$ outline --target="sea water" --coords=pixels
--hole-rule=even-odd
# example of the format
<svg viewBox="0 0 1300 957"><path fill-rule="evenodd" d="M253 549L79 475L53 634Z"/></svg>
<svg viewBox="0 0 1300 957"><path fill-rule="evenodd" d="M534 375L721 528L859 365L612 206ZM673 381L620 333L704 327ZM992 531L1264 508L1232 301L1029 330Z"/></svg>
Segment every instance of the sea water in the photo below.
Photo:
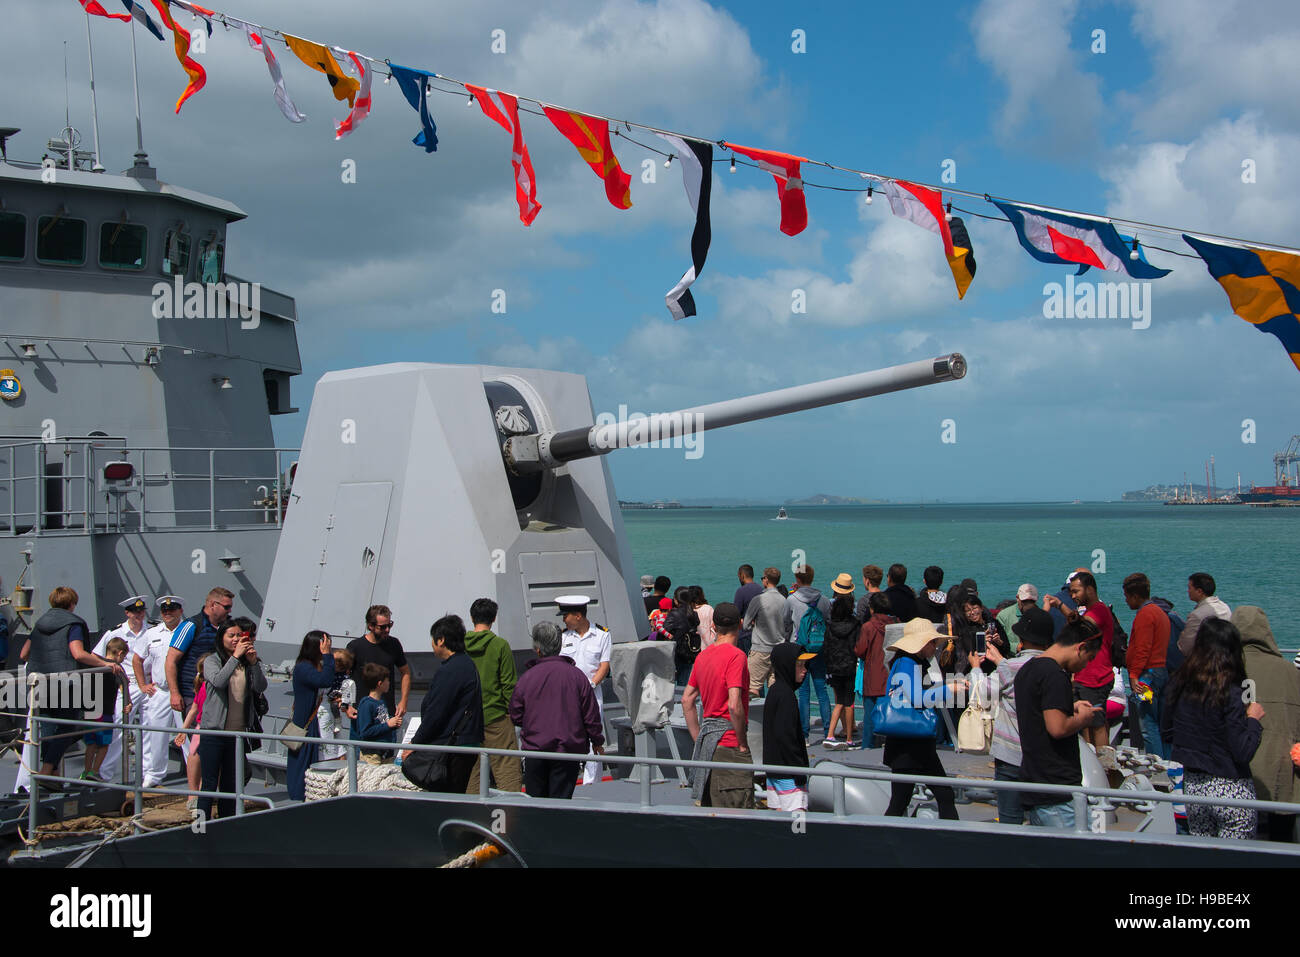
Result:
<svg viewBox="0 0 1300 957"><path fill-rule="evenodd" d="M622 515L638 575L667 575L675 585L701 585L710 604L731 600L737 587L736 570L741 563L754 565L757 581L766 565L781 569L783 585L793 583L793 566L805 561L815 568L815 585L829 596L831 581L842 571L853 576L856 597L862 593L861 568L867 564L908 566L907 584L920 588L924 567L933 564L943 568L945 589L970 576L988 607L1013 596L1020 583L1032 582L1042 595L1058 592L1074 567L1093 568L1102 599L1113 606L1126 628L1132 620L1120 587L1125 576L1139 570L1151 578L1154 595L1168 598L1185 617L1192 607L1185 591L1189 574L1206 571L1216 579L1218 595L1232 607L1253 603L1265 609L1280 647L1294 650L1300 643L1300 582L1292 552L1300 538L1300 509L1235 506L1167 506L1157 503L1005 504L836 506L787 506L788 520L775 520L776 507L623 511Z"/></svg>

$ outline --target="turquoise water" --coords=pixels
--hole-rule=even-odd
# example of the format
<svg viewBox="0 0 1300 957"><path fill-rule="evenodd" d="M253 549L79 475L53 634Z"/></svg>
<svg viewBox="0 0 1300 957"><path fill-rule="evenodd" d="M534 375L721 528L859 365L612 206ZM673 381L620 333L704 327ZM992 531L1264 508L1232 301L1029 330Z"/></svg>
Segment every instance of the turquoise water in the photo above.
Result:
<svg viewBox="0 0 1300 957"><path fill-rule="evenodd" d="M1075 566L1096 567L1100 593L1127 626L1132 616L1124 603L1120 584L1127 573L1143 571L1152 579L1154 594L1169 598L1184 615L1191 607L1186 595L1187 575L1201 570L1215 576L1219 596L1231 605L1257 604L1266 610L1280 646L1293 649L1300 645L1300 589L1291 550L1300 538L1300 509L1134 504L1024 504L822 507L789 507L789 520L774 521L775 508L631 510L622 513L638 574L667 574L675 585L702 585L711 604L732 599L737 583L734 570L742 563L753 564L758 578L766 565L779 567L785 584L791 583L798 549L817 573L814 585L829 593L830 582L842 570L851 573L860 595L862 565L902 563L908 567L908 584L917 588L926 565L937 564L945 570L945 588L972 576L989 607L1013 595L1020 582L1033 582L1041 593L1055 593ZM1101 571L1095 550L1104 551L1105 571Z"/></svg>

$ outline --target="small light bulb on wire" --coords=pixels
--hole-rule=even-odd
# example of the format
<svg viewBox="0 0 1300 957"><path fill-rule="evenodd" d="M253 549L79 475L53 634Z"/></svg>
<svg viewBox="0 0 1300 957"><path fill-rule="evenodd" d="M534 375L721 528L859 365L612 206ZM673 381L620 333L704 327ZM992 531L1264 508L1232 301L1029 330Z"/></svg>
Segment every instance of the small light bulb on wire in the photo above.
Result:
<svg viewBox="0 0 1300 957"><path fill-rule="evenodd" d="M866 205L871 205L873 202L873 187L868 186L866 193L865 202Z"/></svg>
<svg viewBox="0 0 1300 957"><path fill-rule="evenodd" d="M665 169L670 168L672 164L674 157L671 153L665 161L663 165Z"/></svg>
<svg viewBox="0 0 1300 957"><path fill-rule="evenodd" d="M468 108L473 106L475 101L475 97L471 94L470 94L467 99L466 107Z"/></svg>
<svg viewBox="0 0 1300 957"><path fill-rule="evenodd" d="M730 173L734 174L736 171L736 160L734 154L730 161Z"/></svg>
<svg viewBox="0 0 1300 957"><path fill-rule="evenodd" d="M949 222L953 219L952 212L952 204L950 201L945 208L945 221Z"/></svg>
<svg viewBox="0 0 1300 957"><path fill-rule="evenodd" d="M1137 238L1135 236L1132 243L1132 248L1129 254L1129 258L1134 261L1139 260L1140 257L1138 249L1139 245Z"/></svg>

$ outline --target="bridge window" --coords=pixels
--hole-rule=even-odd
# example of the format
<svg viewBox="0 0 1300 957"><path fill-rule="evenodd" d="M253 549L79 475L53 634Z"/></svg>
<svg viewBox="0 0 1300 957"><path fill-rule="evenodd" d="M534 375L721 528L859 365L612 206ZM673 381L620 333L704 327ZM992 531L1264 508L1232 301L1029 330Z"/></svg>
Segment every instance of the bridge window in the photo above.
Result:
<svg viewBox="0 0 1300 957"><path fill-rule="evenodd" d="M60 215L42 216L38 219L36 250L36 260L45 264L81 266L85 264L86 228L85 221L67 218Z"/></svg>
<svg viewBox="0 0 1300 957"><path fill-rule="evenodd" d="M0 260L11 261L21 261L25 256L25 236L26 218L23 214L8 212L0 212Z"/></svg>
<svg viewBox="0 0 1300 957"><path fill-rule="evenodd" d="M191 237L186 233L176 229L167 231L164 237L162 270L165 275L179 275L184 277L188 271L191 255Z"/></svg>
<svg viewBox="0 0 1300 957"><path fill-rule="evenodd" d="M221 242L205 241L200 244L199 251L199 281L206 284L221 282L224 274L224 246Z"/></svg>
<svg viewBox="0 0 1300 957"><path fill-rule="evenodd" d="M147 248L147 228L143 225L118 222L108 222L101 225L99 260L100 266L109 269L140 270L144 268Z"/></svg>

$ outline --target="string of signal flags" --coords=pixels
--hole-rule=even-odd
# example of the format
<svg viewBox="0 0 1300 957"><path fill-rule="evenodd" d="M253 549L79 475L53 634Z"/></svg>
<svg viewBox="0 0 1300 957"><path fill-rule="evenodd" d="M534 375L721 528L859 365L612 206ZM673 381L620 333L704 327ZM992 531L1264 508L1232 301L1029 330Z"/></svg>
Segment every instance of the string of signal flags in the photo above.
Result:
<svg viewBox="0 0 1300 957"><path fill-rule="evenodd" d="M573 146L603 184L607 200L619 210L632 207L630 176L621 166L611 143L611 134L678 162L695 220L690 242L691 264L664 299L675 320L697 315L691 287L703 270L711 240L710 211L713 172L715 148L729 154L731 172L739 164L771 173L777 189L781 232L794 237L807 228L806 188L861 192L869 205L877 191L885 196L893 214L937 234L961 299L977 273L974 249L964 221L952 211L1011 224L1024 251L1041 263L1077 266L1079 276L1091 268L1121 273L1135 280L1157 280L1172 271L1149 263L1145 249L1203 260L1238 316L1281 341L1295 367L1300 371L1300 249L1278 246L1022 202L954 188L943 188L781 152L671 131L627 120L617 120L466 82L439 73L407 67L336 46L329 46L182 0L148 0L163 27L153 21L143 1L120 0L125 13L109 13L98 0L76 0L88 15L139 24L162 42L170 32L175 53L188 81L176 104L175 113L206 84L206 70L190 55L195 36L173 18L172 6L188 12L212 36L214 22L243 33L251 49L261 54L272 79L274 99L287 121L297 124L306 120L289 95L280 63L268 41L278 39L304 65L326 76L335 100L348 103L350 114L335 125L336 140L352 134L372 109L372 79L376 72L396 84L409 105L418 113L420 128L411 142L428 153L436 152L439 138L428 95L434 92L465 96L513 138L512 161L519 218L528 227L541 211L536 179L520 122L521 101L538 107L521 111L544 116ZM810 183L802 178L805 164L859 177L868 183L852 187ZM1138 232L1180 236L1195 255L1139 241ZM1000 217L954 206L952 195L984 201L999 209ZM652 133L663 141L666 151L630 139L618 127Z"/></svg>

